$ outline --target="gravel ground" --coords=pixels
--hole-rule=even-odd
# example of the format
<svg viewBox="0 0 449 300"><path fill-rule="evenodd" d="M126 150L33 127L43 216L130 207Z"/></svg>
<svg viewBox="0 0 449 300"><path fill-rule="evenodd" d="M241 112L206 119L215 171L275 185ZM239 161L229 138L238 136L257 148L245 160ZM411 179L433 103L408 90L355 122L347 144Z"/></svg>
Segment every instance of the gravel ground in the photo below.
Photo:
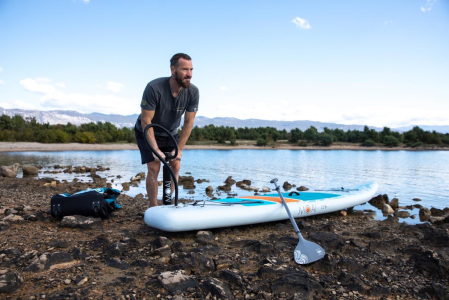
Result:
<svg viewBox="0 0 449 300"><path fill-rule="evenodd" d="M407 225L394 215L383 221L375 221L364 211L347 211L299 219L297 223L304 237L321 245L327 253L323 260L307 265L297 265L292 256L298 241L290 221L277 222L193 232L167 233L146 226L143 221L143 213L147 207L147 200L140 195L133 198L122 194L117 200L124 208L116 211L106 220L77 216L56 220L50 216L50 200L53 195L65 192L71 193L105 183L101 179L89 184L77 182L60 182L54 179L0 178L0 299L251 299L449 299L449 218L445 214L432 223Z"/></svg>

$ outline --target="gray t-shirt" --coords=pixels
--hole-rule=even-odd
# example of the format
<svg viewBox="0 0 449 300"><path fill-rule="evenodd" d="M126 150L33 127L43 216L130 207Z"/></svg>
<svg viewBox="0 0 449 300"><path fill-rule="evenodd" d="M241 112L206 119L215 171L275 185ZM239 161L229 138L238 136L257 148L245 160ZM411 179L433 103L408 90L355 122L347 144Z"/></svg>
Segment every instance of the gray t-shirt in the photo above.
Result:
<svg viewBox="0 0 449 300"><path fill-rule="evenodd" d="M189 88L182 88L177 98L173 97L169 83L170 76L156 79L148 83L144 91L141 103L141 108L154 111L155 113L151 123L161 125L171 132L171 134L176 134L181 122L182 115L186 112L195 112L198 110L199 98L199 91L197 87L191 84ZM136 123L136 129L142 132L143 130L141 124L141 115L139 116ZM163 131L157 128L154 128L155 135L160 136L166 136L167 134Z"/></svg>

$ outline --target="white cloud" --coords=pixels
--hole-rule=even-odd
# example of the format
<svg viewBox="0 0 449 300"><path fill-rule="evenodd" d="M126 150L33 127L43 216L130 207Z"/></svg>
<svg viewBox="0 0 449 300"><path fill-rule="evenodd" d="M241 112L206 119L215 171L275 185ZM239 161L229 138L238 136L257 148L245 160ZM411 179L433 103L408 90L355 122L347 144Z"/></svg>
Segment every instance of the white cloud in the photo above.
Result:
<svg viewBox="0 0 449 300"><path fill-rule="evenodd" d="M440 0L427 0L425 5L423 6L421 6L420 10L425 13L426 12L430 12L432 9L434 4L438 2Z"/></svg>
<svg viewBox="0 0 449 300"><path fill-rule="evenodd" d="M89 0L83 0L84 3L89 3L91 1Z"/></svg>
<svg viewBox="0 0 449 300"><path fill-rule="evenodd" d="M35 79L27 78L28 79L21 80L20 83L23 87L25 89L32 92L39 93L48 94L52 94L56 92L56 91L55 87L50 84L45 82L49 82L48 79L43 78L39 78Z"/></svg>
<svg viewBox="0 0 449 300"><path fill-rule="evenodd" d="M66 86L66 84L64 83L56 83L55 85L59 87L65 88Z"/></svg>
<svg viewBox="0 0 449 300"><path fill-rule="evenodd" d="M220 90L225 91L229 90L228 89L226 86L222 86L221 85Z"/></svg>
<svg viewBox="0 0 449 300"><path fill-rule="evenodd" d="M0 85L5 84L5 82L4 81L0 79Z"/></svg>
<svg viewBox="0 0 449 300"><path fill-rule="evenodd" d="M0 102L0 107L4 108L5 109L28 109L28 110L32 109L36 109L35 105L30 103L25 102L21 100L9 100L6 102Z"/></svg>
<svg viewBox="0 0 449 300"><path fill-rule="evenodd" d="M113 95L106 95L98 94L92 95L77 93L65 93L49 83L51 80L34 79L29 78L19 81L25 90L42 95L39 100L40 104L43 108L53 109L74 110L85 113L94 112L126 114L133 114L139 112L139 99L136 100L120 97Z"/></svg>
<svg viewBox="0 0 449 300"><path fill-rule="evenodd" d="M2 66L1 68L0 66L0 72L4 71L3 70Z"/></svg>
<svg viewBox="0 0 449 300"><path fill-rule="evenodd" d="M297 17L291 21L298 26L296 27L299 27L303 29L311 29L311 26L308 21L299 17Z"/></svg>
<svg viewBox="0 0 449 300"><path fill-rule="evenodd" d="M113 92L119 92L123 89L124 85L120 83L112 82L108 81L107 84L107 89Z"/></svg>
<svg viewBox="0 0 449 300"><path fill-rule="evenodd" d="M52 81L51 79L47 78L39 78L35 79L37 82L42 83L51 83Z"/></svg>

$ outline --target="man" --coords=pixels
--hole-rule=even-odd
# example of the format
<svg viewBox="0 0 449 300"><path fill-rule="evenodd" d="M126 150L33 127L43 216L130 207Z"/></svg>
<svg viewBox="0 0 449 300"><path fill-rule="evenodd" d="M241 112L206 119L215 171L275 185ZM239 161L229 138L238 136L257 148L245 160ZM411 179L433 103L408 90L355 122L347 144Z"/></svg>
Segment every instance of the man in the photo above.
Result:
<svg viewBox="0 0 449 300"><path fill-rule="evenodd" d="M178 53L173 56L170 61L171 77L158 78L148 83L144 92L141 104L141 113L138 118L135 127L136 140L141 154L142 164L147 164L148 171L148 175L146 179L146 188L151 207L157 205L158 184L157 179L160 168L160 161L152 152L146 144L144 140L143 131L148 124L157 124L162 126L171 132L178 144L178 156L169 162L177 180L179 175L180 163L182 156L182 151L190 135L198 107L199 99L199 92L197 87L190 83L193 69L192 64L191 57L182 53ZM156 127L148 129L148 141L161 157L165 159L164 152L175 152L173 143L171 138L163 131ZM183 127L180 136L177 132L180 124L181 118L185 112Z"/></svg>

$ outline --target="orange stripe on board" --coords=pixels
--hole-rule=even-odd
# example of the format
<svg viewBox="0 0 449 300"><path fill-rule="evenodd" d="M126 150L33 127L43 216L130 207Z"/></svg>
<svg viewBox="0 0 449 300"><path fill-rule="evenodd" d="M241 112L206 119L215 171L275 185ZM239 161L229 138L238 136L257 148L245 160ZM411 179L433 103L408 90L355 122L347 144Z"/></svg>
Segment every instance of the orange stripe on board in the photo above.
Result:
<svg viewBox="0 0 449 300"><path fill-rule="evenodd" d="M282 203L282 200L278 197L259 196L245 196L243 197L239 197L237 198L246 199L264 200L268 201L280 203ZM296 202L300 202L301 200L294 199L284 198L287 203Z"/></svg>

